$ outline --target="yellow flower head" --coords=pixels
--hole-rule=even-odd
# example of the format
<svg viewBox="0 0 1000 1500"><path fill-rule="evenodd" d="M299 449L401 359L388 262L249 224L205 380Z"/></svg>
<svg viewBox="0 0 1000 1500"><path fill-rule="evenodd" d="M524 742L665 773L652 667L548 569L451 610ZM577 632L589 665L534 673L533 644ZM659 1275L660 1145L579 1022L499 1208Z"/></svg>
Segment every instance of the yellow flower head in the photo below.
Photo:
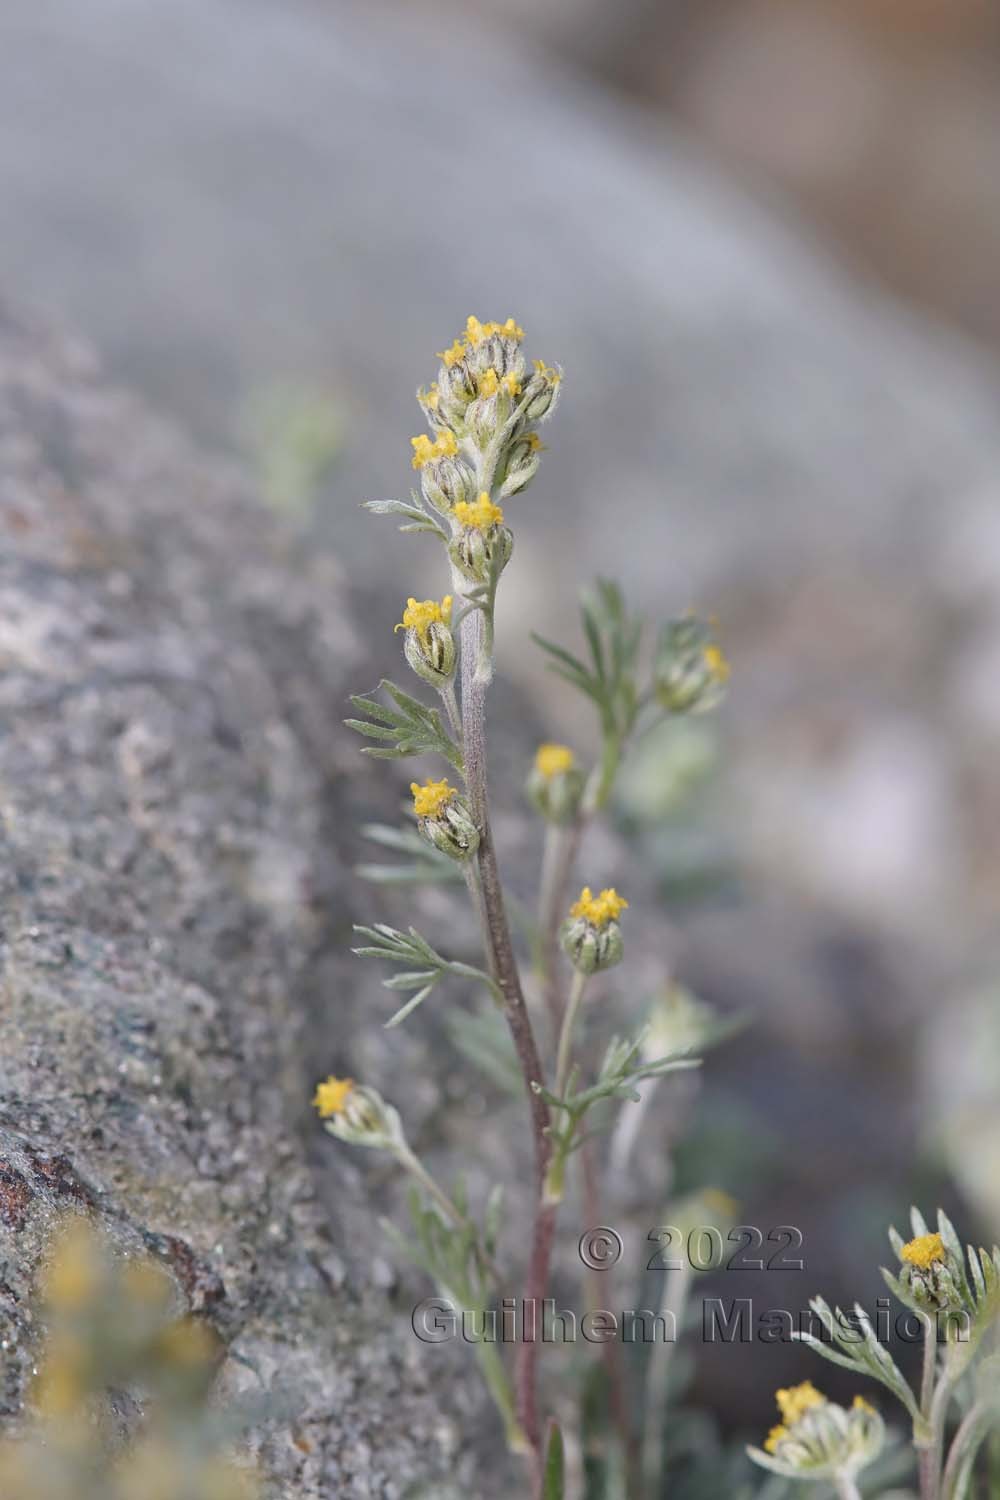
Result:
<svg viewBox="0 0 1000 1500"><path fill-rule="evenodd" d="M520 341L523 337L523 328L519 327L513 318L508 318L504 324L494 322L482 323L475 316L469 315L466 326L466 335L469 345L474 347L484 339L494 334Z"/></svg>
<svg viewBox="0 0 1000 1500"><path fill-rule="evenodd" d="M801 1418L807 1411L826 1403L826 1399L814 1386L811 1381L806 1381L792 1388L779 1389L776 1393L776 1401L784 1424L791 1426Z"/></svg>
<svg viewBox="0 0 1000 1500"><path fill-rule="evenodd" d="M348 1078L341 1079L331 1076L318 1084L312 1103L322 1119L331 1118L343 1112L347 1101L355 1087L354 1081Z"/></svg>
<svg viewBox="0 0 1000 1500"><path fill-rule="evenodd" d="M852 1409L860 1411L873 1416L877 1416L877 1411L875 1407L863 1397L859 1394L854 1396L852 1403Z"/></svg>
<svg viewBox="0 0 1000 1500"><path fill-rule="evenodd" d="M538 452L545 451L545 446L541 441L537 433L533 432L527 436L526 441L531 452Z"/></svg>
<svg viewBox="0 0 1000 1500"><path fill-rule="evenodd" d="M401 622L394 627L395 632L401 629L415 629L421 637L425 637L430 626L437 623L446 625L450 622L453 599L450 595L445 597L438 603L432 600L418 601L414 597L409 597Z"/></svg>
<svg viewBox="0 0 1000 1500"><path fill-rule="evenodd" d="M722 649L716 643L711 643L704 648L703 658L706 666L713 679L721 685L727 683L731 674L731 666Z"/></svg>
<svg viewBox="0 0 1000 1500"><path fill-rule="evenodd" d="M427 390L422 389L418 390L418 401L435 411L439 407L440 395L437 382L433 381Z"/></svg>
<svg viewBox="0 0 1000 1500"><path fill-rule="evenodd" d="M537 359L532 362L535 372L540 375L552 384L558 384L561 379L561 373L556 368L547 366L542 360Z"/></svg>
<svg viewBox="0 0 1000 1500"><path fill-rule="evenodd" d="M623 910L627 908L629 903L612 888L604 888L596 898L589 887L584 887L578 900L571 908L570 913L571 918L582 918L597 928L603 928L611 922L617 920Z"/></svg>
<svg viewBox="0 0 1000 1500"><path fill-rule="evenodd" d="M449 368L462 359L467 351L467 345L463 339L456 339L453 344L447 350L438 352L438 356L443 362Z"/></svg>
<svg viewBox="0 0 1000 1500"><path fill-rule="evenodd" d="M511 372L499 378L496 369L491 366L480 378L478 382L478 392L481 397L489 397L497 394L498 390L502 388L513 398L520 394L522 387L515 374Z"/></svg>
<svg viewBox="0 0 1000 1500"><path fill-rule="evenodd" d="M901 1260L922 1270L928 1270L934 1263L945 1259L945 1251L941 1235L936 1232L916 1237L903 1246L900 1252Z"/></svg>
<svg viewBox="0 0 1000 1500"><path fill-rule="evenodd" d="M492 526L502 524L504 519L502 508L492 502L486 492L482 492L475 502L460 501L454 507L453 514L461 526L467 530L477 529L484 530Z"/></svg>
<svg viewBox="0 0 1000 1500"><path fill-rule="evenodd" d="M418 817L438 817L443 810L455 795L455 789L450 786L446 779L435 781L428 779L422 787L414 781L410 788L414 801L414 811Z"/></svg>
<svg viewBox="0 0 1000 1500"><path fill-rule="evenodd" d="M539 747L535 757L535 768L547 781L572 770L575 764L574 752L567 746L554 743L545 743Z"/></svg>
<svg viewBox="0 0 1000 1500"><path fill-rule="evenodd" d="M433 441L424 434L411 438L411 444L414 449L412 465L415 469L421 469L426 463L439 458L454 456L457 452L457 443L454 435L449 429L442 429Z"/></svg>
<svg viewBox="0 0 1000 1500"><path fill-rule="evenodd" d="M771 1454L775 1453L781 1440L788 1436L788 1428L782 1423L771 1428L763 1445L765 1451Z"/></svg>

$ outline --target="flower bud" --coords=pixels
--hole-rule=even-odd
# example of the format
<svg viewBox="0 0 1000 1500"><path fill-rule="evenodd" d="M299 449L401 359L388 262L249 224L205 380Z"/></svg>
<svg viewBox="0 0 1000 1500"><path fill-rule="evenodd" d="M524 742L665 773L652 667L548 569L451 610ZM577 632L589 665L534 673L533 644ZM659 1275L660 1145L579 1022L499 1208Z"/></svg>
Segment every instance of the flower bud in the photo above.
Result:
<svg viewBox="0 0 1000 1500"><path fill-rule="evenodd" d="M654 665L654 688L658 702L672 714L704 713L715 707L723 698L730 674L730 666L720 647L714 641L710 625L691 616L664 624L660 635Z"/></svg>
<svg viewBox="0 0 1000 1500"><path fill-rule="evenodd" d="M409 597L402 620L394 629L405 629L404 654L412 670L425 681L440 690L453 678L456 665L456 645L450 626L452 598L449 594L438 603L429 599L421 602Z"/></svg>
<svg viewBox="0 0 1000 1500"><path fill-rule="evenodd" d="M602 890L599 896L594 897L589 887L584 887L579 899L571 908L569 917L563 924L560 936L563 949L577 970L588 976L617 964L622 958L624 949L618 918L622 910L629 905L612 887Z"/></svg>
<svg viewBox="0 0 1000 1500"><path fill-rule="evenodd" d="M423 787L412 782L411 789L420 832L440 852L460 861L470 858L479 847L479 833L471 817L468 807L445 779L436 782L428 780Z"/></svg>
<svg viewBox="0 0 1000 1500"><path fill-rule="evenodd" d="M546 366L542 360L534 360L533 365L534 373L525 384L523 393L525 416L533 422L552 415L558 400L561 384L561 371L556 368Z"/></svg>
<svg viewBox="0 0 1000 1500"><path fill-rule="evenodd" d="M518 493L524 489L534 476L540 466L540 455L544 448L535 432L531 432L514 440L507 455L503 482L501 488L501 496L505 497Z"/></svg>
<svg viewBox="0 0 1000 1500"><path fill-rule="evenodd" d="M576 764L572 750L565 746L556 744L542 744L537 752L527 784L529 798L538 811L546 820L556 824L570 824L578 811L584 788L584 775Z"/></svg>
<svg viewBox="0 0 1000 1500"><path fill-rule="evenodd" d="M406 1143L398 1112L373 1089L355 1084L352 1079L331 1076L317 1085L313 1104L330 1133L348 1142L373 1148L397 1150Z"/></svg>
<svg viewBox="0 0 1000 1500"><path fill-rule="evenodd" d="M424 498L442 514L449 514L457 503L470 500L475 495L475 476L471 467L460 458L450 457L430 462L424 465L421 472L421 487Z"/></svg>
<svg viewBox="0 0 1000 1500"><path fill-rule="evenodd" d="M902 1264L899 1279L902 1286L917 1304L931 1311L958 1311L966 1305L961 1289L961 1271L957 1277L940 1233L935 1232L919 1236L902 1246L900 1253Z"/></svg>
<svg viewBox="0 0 1000 1500"><path fill-rule="evenodd" d="M458 529L449 547L449 557L466 577L475 582L486 583L494 574L498 575L506 565L512 553L513 539L511 532L503 523L503 510L491 502L484 491L476 502L456 504L451 516Z"/></svg>

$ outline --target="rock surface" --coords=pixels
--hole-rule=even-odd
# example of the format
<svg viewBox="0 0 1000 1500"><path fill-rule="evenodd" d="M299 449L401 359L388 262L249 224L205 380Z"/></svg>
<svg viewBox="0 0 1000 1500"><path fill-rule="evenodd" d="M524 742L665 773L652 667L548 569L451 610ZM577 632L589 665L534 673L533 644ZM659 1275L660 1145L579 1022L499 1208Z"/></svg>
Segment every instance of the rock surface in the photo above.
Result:
<svg viewBox="0 0 1000 1500"><path fill-rule="evenodd" d="M196 457L172 430L102 383L85 348L24 323L0 311L0 878L3 919L0 988L0 1414L16 1414L37 1343L31 1308L35 1278L50 1230L66 1210L93 1213L125 1252L147 1247L171 1269L190 1308L210 1317L232 1344L226 1386L274 1401L280 1418L260 1443L269 1497L396 1497L464 1472L455 1416L478 1398L432 1393L408 1355L414 1341L388 1298L385 1269L343 1260L362 1223L349 1192L331 1196L333 1219L317 1202L303 1137L306 1091L319 1061L301 1050L315 962L343 920L338 811L347 792L329 751L356 645L337 603L342 581L331 562L290 556L270 518L255 509L233 475Z"/></svg>

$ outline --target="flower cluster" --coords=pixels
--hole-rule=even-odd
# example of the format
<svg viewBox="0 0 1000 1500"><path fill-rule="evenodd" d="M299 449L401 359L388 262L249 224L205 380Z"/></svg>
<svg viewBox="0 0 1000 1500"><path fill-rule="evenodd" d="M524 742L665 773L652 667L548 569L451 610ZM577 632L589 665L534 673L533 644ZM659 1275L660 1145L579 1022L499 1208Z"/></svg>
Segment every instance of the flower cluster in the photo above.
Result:
<svg viewBox="0 0 1000 1500"><path fill-rule="evenodd" d="M782 1421L771 1429L761 1449L750 1449L751 1456L758 1462L789 1478L803 1479L850 1478L877 1457L884 1443L884 1424L876 1409L861 1396L856 1396L850 1408L846 1409L829 1401L809 1380L797 1386L778 1390L775 1397Z"/></svg>
<svg viewBox="0 0 1000 1500"><path fill-rule="evenodd" d="M466 803L446 779L435 781L428 779L423 786L412 782L413 807L421 833L438 851L458 860L465 860L475 853L479 844L479 833L472 819Z"/></svg>
<svg viewBox="0 0 1000 1500"><path fill-rule="evenodd" d="M661 705L672 714L702 713L714 708L724 696L730 675L730 664L713 636L712 624L687 615L682 619L668 622L662 629L657 650L654 671L656 696Z"/></svg>
<svg viewBox="0 0 1000 1500"><path fill-rule="evenodd" d="M578 812L584 788L585 778L570 747L554 743L544 743L537 751L527 785L528 795L538 812L550 823L560 825L570 824Z"/></svg>
<svg viewBox="0 0 1000 1500"><path fill-rule="evenodd" d="M419 677L436 687L440 688L449 683L454 676L456 665L456 644L451 628L452 595L446 595L439 603L432 600L418 602L414 597L409 598L400 623L396 625L395 630L405 629L404 653L409 666Z"/></svg>
<svg viewBox="0 0 1000 1500"><path fill-rule="evenodd" d="M576 969L585 976L618 964L623 955L624 949L618 918L629 903L612 888L605 888L596 898L589 887L584 887L578 900L571 906L569 916L562 929L561 938L563 948Z"/></svg>

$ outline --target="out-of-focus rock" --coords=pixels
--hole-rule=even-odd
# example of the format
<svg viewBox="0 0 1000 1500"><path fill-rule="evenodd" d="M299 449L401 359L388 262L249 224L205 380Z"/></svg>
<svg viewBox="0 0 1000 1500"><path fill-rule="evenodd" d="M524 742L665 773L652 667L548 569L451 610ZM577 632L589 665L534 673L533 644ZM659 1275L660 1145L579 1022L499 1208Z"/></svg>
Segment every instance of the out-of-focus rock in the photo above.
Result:
<svg viewBox="0 0 1000 1500"><path fill-rule="evenodd" d="M122 1252L151 1251L172 1274L188 1308L215 1323L231 1348L223 1383L274 1412L275 1426L257 1435L268 1497L401 1496L410 1480L441 1481L465 1471L455 1415L469 1410L464 1392L433 1394L413 1357L408 1325L376 1273L365 1274L355 1250L372 1217L341 1180L334 1217L318 1200L302 1137L309 1087L321 1060L304 1054L302 1019L313 1003L314 965L343 921L339 806L348 793L329 752L357 643L341 609L342 575L329 559L295 555L227 469L198 458L174 431L104 385L80 345L42 332L0 311L0 881L3 916L0 997L0 1416L16 1415L39 1348L33 1309L41 1263L52 1231L67 1212L93 1215ZM339 1260L355 1246L350 1275Z"/></svg>

